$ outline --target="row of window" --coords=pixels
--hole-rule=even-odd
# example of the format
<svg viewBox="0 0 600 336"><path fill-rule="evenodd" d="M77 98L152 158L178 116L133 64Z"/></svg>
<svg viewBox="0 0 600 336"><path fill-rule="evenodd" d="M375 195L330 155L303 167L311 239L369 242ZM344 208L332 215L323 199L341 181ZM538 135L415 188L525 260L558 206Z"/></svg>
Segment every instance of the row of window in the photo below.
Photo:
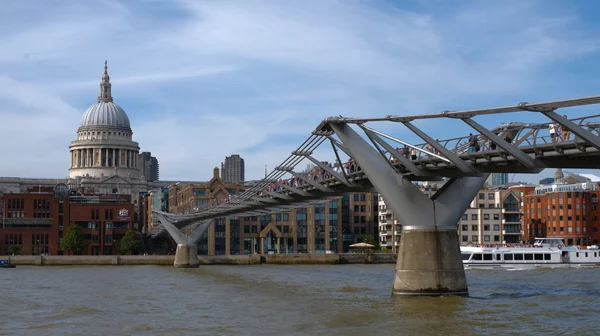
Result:
<svg viewBox="0 0 600 336"><path fill-rule="evenodd" d="M48 210L50 209L50 205L51 203L49 199L34 199L34 210Z"/></svg>
<svg viewBox="0 0 600 336"><path fill-rule="evenodd" d="M471 220L478 220L478 214L471 214ZM483 220L490 220L490 214L483 214ZM500 214L493 214L493 220L499 220L500 218ZM463 220L469 220L469 218L468 214L463 214L462 219Z"/></svg>
<svg viewBox="0 0 600 336"><path fill-rule="evenodd" d="M8 209L24 209L24 199L9 199L6 201Z"/></svg>
<svg viewBox="0 0 600 336"><path fill-rule="evenodd" d="M574 227L570 226L567 228L567 232L571 233L572 231L573 233L573 228ZM563 226L560 226L559 228L559 232L563 232L565 231ZM581 232L581 227L577 226L576 228L576 232ZM587 232L587 227L584 226L583 228L583 232ZM556 232L556 227L552 227L552 232ZM550 226L548 226L548 233L550 230Z"/></svg>
<svg viewBox="0 0 600 336"><path fill-rule="evenodd" d="M483 231L490 231L491 225L486 224L484 225L483 226ZM479 225L471 225L471 231L479 231ZM461 227L461 231L469 231L469 225L462 225ZM500 231L500 225L496 224L497 225L493 225L493 231Z"/></svg>
<svg viewBox="0 0 600 336"><path fill-rule="evenodd" d="M494 200L495 198L495 194L493 193L488 193L487 195L489 200ZM484 193L479 193L478 196L479 199L482 200L486 199L486 194Z"/></svg>
<svg viewBox="0 0 600 336"><path fill-rule="evenodd" d="M501 254L499 253L494 255L496 256L495 260L500 261L504 260L507 261L511 261L515 260L519 261L526 260L547 261L551 260L551 253L507 253ZM471 260L475 260L480 261L482 260L487 261L493 261L493 253L474 253ZM467 260L470 254L463 254L463 260Z"/></svg>
<svg viewBox="0 0 600 336"><path fill-rule="evenodd" d="M471 242L475 243L479 242L479 237L476 235L472 235L470 241L468 235L462 235L461 240L462 238L462 242ZM489 235L484 235L483 237L483 241L486 242L490 242L491 240L491 236ZM493 242L500 242L500 235L494 235L493 238Z"/></svg>

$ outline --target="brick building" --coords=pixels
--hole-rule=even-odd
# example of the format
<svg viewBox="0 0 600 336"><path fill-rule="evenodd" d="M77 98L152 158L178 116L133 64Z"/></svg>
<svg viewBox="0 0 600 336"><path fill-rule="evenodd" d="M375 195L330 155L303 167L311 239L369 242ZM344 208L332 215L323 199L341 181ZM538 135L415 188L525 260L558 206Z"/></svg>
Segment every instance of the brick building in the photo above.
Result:
<svg viewBox="0 0 600 336"><path fill-rule="evenodd" d="M81 227L85 240L83 254L105 255L119 253L118 242L129 228L133 228L133 216L134 206L131 202L131 195L86 195L80 192L72 191L65 194L58 194L54 188L42 187L28 188L24 193L7 193L0 196L0 254L16 254L31 255L48 254L53 255L64 254L60 249L60 241L66 232L69 225L77 225Z"/></svg>
<svg viewBox="0 0 600 336"><path fill-rule="evenodd" d="M198 253L204 255L263 253L324 253L328 251L337 252L348 251L350 245L359 241L362 236L366 234L377 236L377 205L378 194L371 192L349 194L323 203L295 209L286 212L254 216L233 216L217 219L214 225L210 226L198 242ZM155 225L151 211L160 207L163 212L166 204L170 213L186 213L202 207L213 206L215 201L222 201L245 189L242 184L224 182L219 176L219 170L215 167L211 181L201 184L180 183L172 185L168 188L168 196L158 190L150 192L141 202L148 213L140 224L148 232L152 232ZM150 244L154 246L164 246L156 240L165 238L162 236L154 239Z"/></svg>
<svg viewBox="0 0 600 336"><path fill-rule="evenodd" d="M536 237L562 237L567 245L581 245L598 244L600 237L598 230L600 213L598 209L598 199L600 195L597 183L558 184L539 186L523 197L523 217L525 240L531 242Z"/></svg>

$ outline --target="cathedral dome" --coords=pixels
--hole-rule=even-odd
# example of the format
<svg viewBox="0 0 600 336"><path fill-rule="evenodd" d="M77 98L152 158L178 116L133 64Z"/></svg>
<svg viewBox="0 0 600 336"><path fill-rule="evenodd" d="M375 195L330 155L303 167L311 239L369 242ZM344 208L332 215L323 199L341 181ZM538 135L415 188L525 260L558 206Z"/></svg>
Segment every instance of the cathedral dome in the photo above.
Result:
<svg viewBox="0 0 600 336"><path fill-rule="evenodd" d="M124 110L118 105L113 102L113 98L111 92L111 87L110 78L108 72L107 62L105 61L104 71L100 85L100 94L97 103L89 107L84 113L80 122L80 129L117 128L129 131L131 131L130 122L128 117Z"/></svg>
<svg viewBox="0 0 600 336"><path fill-rule="evenodd" d="M89 107L84 113L80 122L80 127L102 127L119 128L131 130L129 118L123 109L118 105L110 101L100 101Z"/></svg>

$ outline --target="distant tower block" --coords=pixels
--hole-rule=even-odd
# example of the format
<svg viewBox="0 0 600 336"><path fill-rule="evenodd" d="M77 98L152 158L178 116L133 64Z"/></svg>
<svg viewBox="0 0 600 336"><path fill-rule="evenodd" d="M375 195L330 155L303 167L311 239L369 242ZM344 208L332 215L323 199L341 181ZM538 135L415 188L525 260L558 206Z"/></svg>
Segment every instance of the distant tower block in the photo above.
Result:
<svg viewBox="0 0 600 336"><path fill-rule="evenodd" d="M554 175L555 181L556 182L564 178L564 174L561 168L557 168Z"/></svg>

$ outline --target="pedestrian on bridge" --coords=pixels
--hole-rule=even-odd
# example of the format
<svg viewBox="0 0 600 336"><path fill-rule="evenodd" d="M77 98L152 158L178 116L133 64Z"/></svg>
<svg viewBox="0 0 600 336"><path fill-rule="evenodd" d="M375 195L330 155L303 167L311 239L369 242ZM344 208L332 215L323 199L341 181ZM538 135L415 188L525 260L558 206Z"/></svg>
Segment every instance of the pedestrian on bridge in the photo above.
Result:
<svg viewBox="0 0 600 336"><path fill-rule="evenodd" d="M552 121L548 126L549 133L552 141L553 143L556 142L556 136L557 126L555 122L556 121Z"/></svg>
<svg viewBox="0 0 600 336"><path fill-rule="evenodd" d="M561 126L562 140L563 141L568 141L570 136L570 132L569 129L563 126ZM567 116L568 115L563 115L563 118L568 119Z"/></svg>

